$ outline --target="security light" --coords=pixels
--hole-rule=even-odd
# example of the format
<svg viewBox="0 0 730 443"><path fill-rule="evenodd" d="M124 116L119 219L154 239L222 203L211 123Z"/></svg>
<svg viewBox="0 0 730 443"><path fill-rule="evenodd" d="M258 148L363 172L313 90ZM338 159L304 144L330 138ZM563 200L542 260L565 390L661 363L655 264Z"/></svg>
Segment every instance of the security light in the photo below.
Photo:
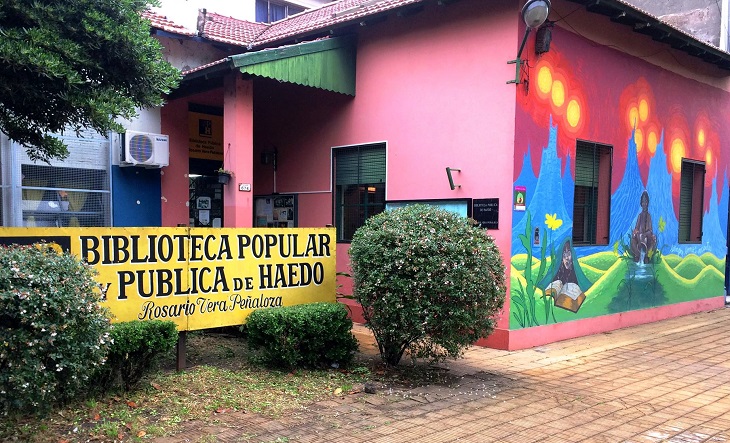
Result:
<svg viewBox="0 0 730 443"><path fill-rule="evenodd" d="M521 56L529 34L531 30L540 27L547 19L551 5L550 0L528 0L522 8L521 15L527 27L515 60L509 61L508 64L516 64L516 73L515 80L511 80L506 83L520 83L520 72L522 63Z"/></svg>

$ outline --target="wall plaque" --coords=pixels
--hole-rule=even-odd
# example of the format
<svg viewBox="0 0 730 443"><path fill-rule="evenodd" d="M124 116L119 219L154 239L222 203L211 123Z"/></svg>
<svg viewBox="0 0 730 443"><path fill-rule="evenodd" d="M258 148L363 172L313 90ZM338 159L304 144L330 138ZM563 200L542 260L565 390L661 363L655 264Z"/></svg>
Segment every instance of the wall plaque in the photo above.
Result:
<svg viewBox="0 0 730 443"><path fill-rule="evenodd" d="M489 198L487 199L473 199L473 206L472 217L478 222L481 227L489 229L498 229L499 198Z"/></svg>

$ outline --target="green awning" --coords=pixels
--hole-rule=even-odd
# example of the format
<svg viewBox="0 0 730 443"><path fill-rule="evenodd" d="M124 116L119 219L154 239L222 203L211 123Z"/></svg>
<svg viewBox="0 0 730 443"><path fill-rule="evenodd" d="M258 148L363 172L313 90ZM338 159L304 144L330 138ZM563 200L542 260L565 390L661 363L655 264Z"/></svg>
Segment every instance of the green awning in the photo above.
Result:
<svg viewBox="0 0 730 443"><path fill-rule="evenodd" d="M354 96L355 92L355 43L353 38L345 37L337 37L278 48L236 55L229 58L233 67L244 73L327 90Z"/></svg>

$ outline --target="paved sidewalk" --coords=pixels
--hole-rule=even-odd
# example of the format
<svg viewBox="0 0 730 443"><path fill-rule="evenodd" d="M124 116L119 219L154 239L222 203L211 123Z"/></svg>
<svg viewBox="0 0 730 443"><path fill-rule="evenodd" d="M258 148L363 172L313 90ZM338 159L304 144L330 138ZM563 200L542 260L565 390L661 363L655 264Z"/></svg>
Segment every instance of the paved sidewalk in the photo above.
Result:
<svg viewBox="0 0 730 443"><path fill-rule="evenodd" d="M203 427L200 423L188 422L177 436L155 439L156 443L211 442L349 442L511 442L669 442L684 443L707 442L730 442L730 308L713 311L561 342L527 350L510 352L479 348L468 351L465 358L445 365L456 380L449 386L429 386L410 390L384 389L376 394L357 394L318 403L306 410L275 420L252 414L228 414L218 425ZM372 338L365 328L357 327L356 332L365 352L373 352Z"/></svg>

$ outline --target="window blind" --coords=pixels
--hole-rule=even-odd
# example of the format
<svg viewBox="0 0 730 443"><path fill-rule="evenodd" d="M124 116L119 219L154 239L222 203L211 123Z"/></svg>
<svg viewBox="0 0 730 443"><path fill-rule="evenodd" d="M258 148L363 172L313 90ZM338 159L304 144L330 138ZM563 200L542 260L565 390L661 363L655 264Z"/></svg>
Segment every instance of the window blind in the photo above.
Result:
<svg viewBox="0 0 730 443"><path fill-rule="evenodd" d="M345 148L336 151L336 185L366 184L385 183L385 152L384 145L371 145L352 148Z"/></svg>

